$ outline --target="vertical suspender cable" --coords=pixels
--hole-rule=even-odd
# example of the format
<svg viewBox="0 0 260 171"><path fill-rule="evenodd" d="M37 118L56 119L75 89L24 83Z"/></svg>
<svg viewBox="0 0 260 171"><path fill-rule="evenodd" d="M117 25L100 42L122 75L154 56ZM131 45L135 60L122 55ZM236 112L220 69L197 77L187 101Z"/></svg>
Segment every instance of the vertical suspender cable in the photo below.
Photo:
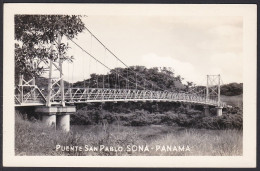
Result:
<svg viewBox="0 0 260 171"><path fill-rule="evenodd" d="M136 85L136 90L137 88L137 73L135 73L136 79L136 83L135 81Z"/></svg>
<svg viewBox="0 0 260 171"><path fill-rule="evenodd" d="M72 101L72 96L71 83L72 80L70 78L70 66L68 63L68 81L69 79L68 83L69 93L69 98L70 100L68 101Z"/></svg>
<svg viewBox="0 0 260 171"><path fill-rule="evenodd" d="M96 76L97 88L99 88L98 85L98 79L99 75L97 73ZM97 60L96 63L96 70L98 69L97 66ZM96 71L96 72L97 72L98 71Z"/></svg>
<svg viewBox="0 0 260 171"><path fill-rule="evenodd" d="M91 84L91 57L89 57L89 83L88 88L90 88ZM90 35L90 53L92 53L92 35Z"/></svg>
<svg viewBox="0 0 260 171"><path fill-rule="evenodd" d="M84 57L83 59L83 63L82 61L83 65L83 78L84 84L84 88L86 88L86 86L85 79L86 81L85 74L85 69L86 65L85 67L86 63L86 59Z"/></svg>
<svg viewBox="0 0 260 171"><path fill-rule="evenodd" d="M128 77L128 66L127 68L127 74L126 85L126 89L129 89L129 85L127 84L129 84L128 80L129 82Z"/></svg>
<svg viewBox="0 0 260 171"><path fill-rule="evenodd" d="M109 72L107 73L108 77L108 88L110 88L110 82L109 77L110 73Z"/></svg>
<svg viewBox="0 0 260 171"><path fill-rule="evenodd" d="M104 81L105 73L105 68L103 66L103 75L102 73L103 77L103 90L104 88L104 83L105 79ZM106 47L105 49L104 59L104 63L105 63L106 51Z"/></svg>
<svg viewBox="0 0 260 171"><path fill-rule="evenodd" d="M120 90L120 75L118 73L118 86Z"/></svg>
<svg viewBox="0 0 260 171"><path fill-rule="evenodd" d="M73 80L74 82L74 62L72 66L73 67L72 70L72 89L74 85Z"/></svg>
<svg viewBox="0 0 260 171"><path fill-rule="evenodd" d="M117 75L118 87L120 90L120 78L119 71L119 67L118 67L117 68ZM117 66L118 66L118 60L117 61Z"/></svg>
<svg viewBox="0 0 260 171"><path fill-rule="evenodd" d="M83 69L83 76L84 84L84 89L86 86L85 79L86 81L85 76L85 69ZM83 60L83 65L85 65L85 61L83 57L84 62ZM83 68L85 68L84 66Z"/></svg>
<svg viewBox="0 0 260 171"><path fill-rule="evenodd" d="M69 72L70 74L69 70L70 71L69 67L70 69L70 65L68 63L68 84L69 88L68 86L69 90L71 87L70 86L71 82L70 84L71 81L69 77L70 77Z"/></svg>
<svg viewBox="0 0 260 171"><path fill-rule="evenodd" d="M116 70L115 75L115 89L117 89L117 60L116 58L116 63L115 72Z"/></svg>
<svg viewBox="0 0 260 171"><path fill-rule="evenodd" d="M118 71L118 84L120 90L120 75Z"/></svg>

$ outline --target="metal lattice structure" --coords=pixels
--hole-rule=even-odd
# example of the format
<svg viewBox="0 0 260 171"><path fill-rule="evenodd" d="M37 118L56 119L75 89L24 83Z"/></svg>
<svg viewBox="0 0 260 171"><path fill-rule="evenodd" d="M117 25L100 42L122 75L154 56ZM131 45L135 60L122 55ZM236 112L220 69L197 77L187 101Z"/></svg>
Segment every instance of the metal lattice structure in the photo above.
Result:
<svg viewBox="0 0 260 171"><path fill-rule="evenodd" d="M220 96L220 75L207 75L207 79L206 94L206 98L207 100L212 99L218 102L218 106L220 106L221 101Z"/></svg>
<svg viewBox="0 0 260 171"><path fill-rule="evenodd" d="M220 102L220 103L216 100L208 99L204 97L193 94L179 93L164 91L165 92L159 91L142 90L120 89L113 89L91 88L70 88L65 90L64 99L66 104L84 103L101 102L123 102L121 101L127 102L131 101L136 102L141 101L146 102L144 101L171 102L179 102L199 104L204 105L226 107L225 103ZM16 101L16 106L34 106L37 103L27 99L27 96L23 96L23 101ZM56 94L50 99L50 104L57 105L61 104L61 100L62 98L58 90L56 90ZM47 99L41 93L42 100L38 102L37 105L46 105ZM39 91L39 89L34 89L34 91ZM19 98L19 94L14 97Z"/></svg>
<svg viewBox="0 0 260 171"><path fill-rule="evenodd" d="M35 78L32 78L32 79L28 81L24 80L23 76L21 75L20 74L19 83L17 87L15 87L15 105L19 104L23 106L35 106L42 105L46 103L46 99L42 92L35 83Z"/></svg>
<svg viewBox="0 0 260 171"><path fill-rule="evenodd" d="M60 51L61 37L59 33L58 36L58 41L56 45L57 51L59 52L58 54L58 58L55 60L50 59L49 62L49 68L48 66L49 72L48 87L46 101L46 106L50 106L53 104L51 103L57 95L58 96L60 97L59 105L65 106L64 89L64 85L63 74L62 70L63 56L61 52ZM55 68L59 73L59 77L55 78L52 76L53 70L53 65ZM51 50L53 49L53 48L55 44L52 43Z"/></svg>

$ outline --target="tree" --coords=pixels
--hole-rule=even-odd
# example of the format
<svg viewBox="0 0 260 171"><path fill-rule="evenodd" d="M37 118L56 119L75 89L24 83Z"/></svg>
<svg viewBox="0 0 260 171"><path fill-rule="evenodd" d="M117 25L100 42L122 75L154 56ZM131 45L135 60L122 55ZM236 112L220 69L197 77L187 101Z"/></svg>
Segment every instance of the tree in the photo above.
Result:
<svg viewBox="0 0 260 171"><path fill-rule="evenodd" d="M18 75L22 73L25 77L38 76L44 72L44 68L40 64L41 62L48 63L48 59L56 60L58 56L58 53L62 53L64 60L71 60L74 58L72 56L68 56L66 53L70 45L62 43L57 47L52 48L52 44L57 43L58 34L69 37L71 39L78 35L78 34L84 30L85 26L81 19L81 16L71 15L15 15L15 41L16 39L15 48L15 78L17 79Z"/></svg>
<svg viewBox="0 0 260 171"><path fill-rule="evenodd" d="M105 74L91 74L89 79L83 81L79 81L73 84L74 87L85 87L83 86L89 87L102 88L104 83L104 88L123 88L136 89L136 82L137 84L137 89L143 89L143 88L156 91L160 91L164 90L171 91L176 91L185 90L185 85L180 82L177 77L174 77L174 72L165 70L160 72L156 67L148 69L143 66L131 66L128 68L120 68L120 67L112 69L109 73Z"/></svg>
<svg viewBox="0 0 260 171"><path fill-rule="evenodd" d="M189 91L191 87L194 87L196 85L192 82L187 81L186 90L187 91Z"/></svg>

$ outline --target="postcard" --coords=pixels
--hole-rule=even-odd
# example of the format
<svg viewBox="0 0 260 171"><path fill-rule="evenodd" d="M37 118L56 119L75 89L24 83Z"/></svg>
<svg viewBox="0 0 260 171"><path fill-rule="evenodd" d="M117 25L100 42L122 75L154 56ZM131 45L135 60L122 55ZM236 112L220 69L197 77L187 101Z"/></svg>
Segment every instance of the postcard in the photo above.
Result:
<svg viewBox="0 0 260 171"><path fill-rule="evenodd" d="M230 167L256 167L256 32L256 4L220 4L216 5L202 4L86 4L6 3L4 7L3 108L3 166L51 167Z"/></svg>

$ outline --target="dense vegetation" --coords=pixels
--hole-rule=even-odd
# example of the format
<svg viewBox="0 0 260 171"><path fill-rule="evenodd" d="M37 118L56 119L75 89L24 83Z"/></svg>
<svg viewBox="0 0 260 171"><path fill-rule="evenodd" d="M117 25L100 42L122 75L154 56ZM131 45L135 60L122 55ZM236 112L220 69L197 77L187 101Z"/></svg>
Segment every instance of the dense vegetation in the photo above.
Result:
<svg viewBox="0 0 260 171"><path fill-rule="evenodd" d="M71 115L71 123L78 125L87 125L110 124L118 124L126 126L137 126L158 125L181 126L181 127L194 128L219 129L242 129L243 123L243 119L242 110L237 107L230 109L224 111L224 115L220 117L215 116L215 108L211 108L211 116L204 116L203 110L203 106L195 106L192 108L187 108L187 106L184 106L179 103L156 102L148 103L130 103L131 104L120 103L116 103L94 104L83 107L78 109L75 115Z"/></svg>
<svg viewBox="0 0 260 171"><path fill-rule="evenodd" d="M187 87L182 84L182 79L180 75L175 75L173 71L165 67L161 68L155 67L149 69L143 66L132 66L128 68L116 68L112 70L107 74L104 75L100 74L92 74L90 79L82 81L77 82L72 86L77 87L84 87L103 88L103 86L106 88L123 88L136 89L134 88L140 89L165 90L174 91L179 90L183 90ZM103 84L104 81L104 86Z"/></svg>
<svg viewBox="0 0 260 171"><path fill-rule="evenodd" d="M54 131L53 127L47 127L40 122L36 120L32 122L22 118L20 114L17 113L15 123L15 154L19 156L23 155L32 156L58 156L62 155L77 156L88 156L86 155L102 156L154 156L221 156L242 155L242 131L236 130L220 130L192 129L173 126L156 125L148 126L136 127L122 126L118 124L109 124L85 126L80 126L72 125L71 132L67 133L59 130ZM127 151L126 147L127 145L136 146L141 146L146 145L150 147L153 147L157 145L188 145L191 151L160 151L152 150L144 152L142 151ZM56 150L56 145L69 146L83 146L87 145L92 146L100 146L100 145L116 147L121 146L124 150L120 152L112 151L66 151Z"/></svg>
<svg viewBox="0 0 260 171"><path fill-rule="evenodd" d="M243 94L243 83L231 83L223 85L221 87L221 94L227 96L235 96Z"/></svg>

